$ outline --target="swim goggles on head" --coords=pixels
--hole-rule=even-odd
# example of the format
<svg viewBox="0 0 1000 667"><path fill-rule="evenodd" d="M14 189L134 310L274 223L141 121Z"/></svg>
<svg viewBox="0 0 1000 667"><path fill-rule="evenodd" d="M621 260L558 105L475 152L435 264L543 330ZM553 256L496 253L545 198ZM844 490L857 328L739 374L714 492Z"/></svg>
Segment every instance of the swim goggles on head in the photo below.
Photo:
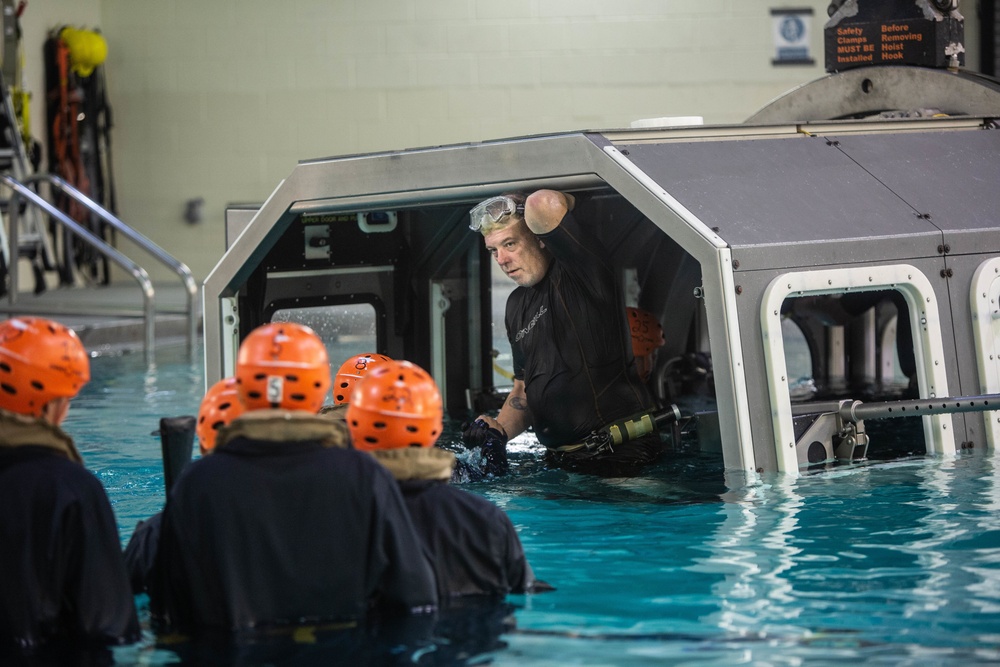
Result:
<svg viewBox="0 0 1000 667"><path fill-rule="evenodd" d="M517 203L511 196L501 195L485 200L474 207L470 212L470 230L479 231L484 224L495 223L505 216L517 213L523 214L525 206Z"/></svg>

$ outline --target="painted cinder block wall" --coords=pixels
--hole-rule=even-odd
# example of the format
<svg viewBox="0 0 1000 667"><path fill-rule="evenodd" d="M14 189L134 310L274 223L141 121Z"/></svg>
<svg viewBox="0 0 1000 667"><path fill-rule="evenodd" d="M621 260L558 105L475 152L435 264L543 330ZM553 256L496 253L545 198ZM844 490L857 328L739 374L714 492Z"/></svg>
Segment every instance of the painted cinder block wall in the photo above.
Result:
<svg viewBox="0 0 1000 667"><path fill-rule="evenodd" d="M199 281L211 271L224 249L223 212L229 202L262 202L301 159L574 130L627 127L633 119L666 116L703 116L706 123L739 123L786 90L824 75L822 37L828 1L812 0L787 4L758 0L267 0L42 0L30 3L23 18L26 86L33 91L36 134L43 135L42 43L48 30L63 24L102 30L110 47L105 69L114 116L113 159L121 217L190 266ZM774 66L771 8L812 8L811 51L815 65ZM969 67L978 63L976 11L964 6ZM183 221L186 200L205 199L205 221L193 225ZM174 278L120 242L160 282Z"/></svg>

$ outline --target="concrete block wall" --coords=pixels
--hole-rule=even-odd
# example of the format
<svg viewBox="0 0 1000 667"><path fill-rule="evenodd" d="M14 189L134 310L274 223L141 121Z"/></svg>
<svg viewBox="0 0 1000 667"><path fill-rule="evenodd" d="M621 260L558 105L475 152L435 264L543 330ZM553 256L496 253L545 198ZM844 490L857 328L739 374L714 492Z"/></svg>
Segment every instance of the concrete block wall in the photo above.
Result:
<svg viewBox="0 0 1000 667"><path fill-rule="evenodd" d="M224 250L223 211L228 202L262 202L301 159L572 130L627 127L635 118L702 115L707 123L739 123L784 91L823 75L822 27L827 18L827 0L806 0L789 4L759 0L284 0L48 0L31 4L23 20L34 39L56 24L101 28L110 46L105 69L114 116L113 157L121 217L190 266L199 280L207 276ZM774 66L771 8L812 7L811 50L815 65ZM205 221L192 225L183 220L186 200L204 198ZM25 40L28 58L38 58L35 98L41 99L41 45ZM969 63L976 62L971 41L979 28L967 20ZM172 278L134 254L158 281Z"/></svg>

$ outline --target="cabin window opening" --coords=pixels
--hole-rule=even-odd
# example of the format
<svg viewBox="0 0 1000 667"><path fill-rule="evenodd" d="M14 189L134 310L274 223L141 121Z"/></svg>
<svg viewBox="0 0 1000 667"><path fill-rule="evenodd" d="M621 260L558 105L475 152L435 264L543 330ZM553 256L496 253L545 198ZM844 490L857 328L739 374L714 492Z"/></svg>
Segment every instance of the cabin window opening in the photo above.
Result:
<svg viewBox="0 0 1000 667"><path fill-rule="evenodd" d="M373 303L351 303L344 304L278 309L273 314L271 322L293 322L307 326L314 330L327 348L331 370L331 378L335 375L344 361L357 354L379 351L377 329L377 311Z"/></svg>
<svg viewBox="0 0 1000 667"><path fill-rule="evenodd" d="M902 293L891 289L862 292L813 295L787 298L782 305L781 332L791 402L817 399L890 400L916 396L916 367L913 336L906 301Z"/></svg>
<svg viewBox="0 0 1000 667"><path fill-rule="evenodd" d="M867 437L864 450L842 446L845 435L835 417L839 400L856 400L868 405L920 398L918 363L924 364L928 393L935 391L944 378L930 359L939 358L940 335L931 323L936 321L932 291L921 276L904 285L893 279L900 272L895 266L883 269L887 276L884 289L853 291L848 288L857 282L857 270L830 271L818 279L815 273L786 274L772 283L763 314L765 341L772 339L766 354L773 401L781 401L780 390L785 389L794 417L788 424L779 417L776 423L777 440L783 443L781 468L824 466L836 461L860 458L887 460L941 450L948 446L947 438L937 437L942 419L914 417L866 419L856 428ZM825 284L833 289L828 293L800 289ZM777 336L773 336L780 312L780 348L775 346ZM919 304L922 309L911 319L910 303ZM773 307L782 287L787 290L778 308ZM904 267L908 278L916 274Z"/></svg>

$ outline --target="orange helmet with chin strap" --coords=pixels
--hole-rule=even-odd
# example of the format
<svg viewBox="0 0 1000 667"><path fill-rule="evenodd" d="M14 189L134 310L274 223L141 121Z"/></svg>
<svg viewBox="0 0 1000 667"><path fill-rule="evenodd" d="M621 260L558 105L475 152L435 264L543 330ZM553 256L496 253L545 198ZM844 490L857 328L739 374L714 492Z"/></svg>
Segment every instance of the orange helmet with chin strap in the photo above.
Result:
<svg viewBox="0 0 1000 667"><path fill-rule="evenodd" d="M0 322L0 407L15 413L36 417L40 417L44 408L53 398L74 398L90 379L89 358L83 345L74 331L56 321L35 317L17 317Z"/></svg>
<svg viewBox="0 0 1000 667"><path fill-rule="evenodd" d="M341 366L335 376L333 383L333 402L338 405L348 403L353 388L359 380L374 368L384 362L392 361L388 356L374 353L362 353L354 356L346 360Z"/></svg>
<svg viewBox="0 0 1000 667"><path fill-rule="evenodd" d="M330 387L330 371L327 351L322 341L310 327L291 322L265 324L252 331L243 341L238 351L235 377L241 402L247 410L277 408L318 412Z"/></svg>
<svg viewBox="0 0 1000 667"><path fill-rule="evenodd" d="M217 381L206 393L201 402L196 428L201 450L205 452L211 451L215 448L218 429L228 424L234 419L244 412L244 407L239 398L235 376Z"/></svg>
<svg viewBox="0 0 1000 667"><path fill-rule="evenodd" d="M347 408L346 421L355 448L361 450L374 450L433 446L442 432L443 407L440 392L433 378L424 370L411 362L390 360L371 370L355 386Z"/></svg>

